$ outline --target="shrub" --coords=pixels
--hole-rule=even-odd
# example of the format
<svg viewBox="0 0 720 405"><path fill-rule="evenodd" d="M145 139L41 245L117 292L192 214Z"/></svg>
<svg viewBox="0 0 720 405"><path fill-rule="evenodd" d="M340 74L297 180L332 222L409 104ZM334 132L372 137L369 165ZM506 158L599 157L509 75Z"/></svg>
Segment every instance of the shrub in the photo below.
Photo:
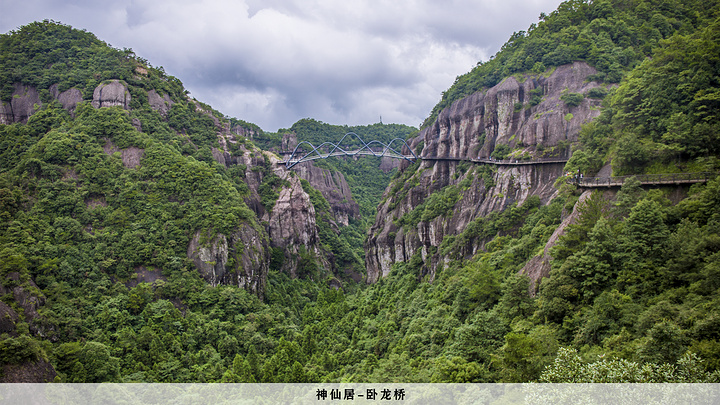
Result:
<svg viewBox="0 0 720 405"><path fill-rule="evenodd" d="M577 93L569 93L565 92L567 93L562 94L560 98L569 107L575 107L581 104L584 98L583 94Z"/></svg>

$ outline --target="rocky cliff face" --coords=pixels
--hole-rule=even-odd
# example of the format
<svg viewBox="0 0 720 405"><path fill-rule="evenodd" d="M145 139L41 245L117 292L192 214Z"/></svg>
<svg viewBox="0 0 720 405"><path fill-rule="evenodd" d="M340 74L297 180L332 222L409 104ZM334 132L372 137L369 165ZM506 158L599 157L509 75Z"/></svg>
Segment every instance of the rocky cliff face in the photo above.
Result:
<svg viewBox="0 0 720 405"><path fill-rule="evenodd" d="M37 89L31 86L27 86L16 82L11 100L5 101L0 101L0 124L26 123L29 117L43 105ZM126 86L118 80L113 80L96 87L93 94L92 105L97 108L103 107L120 106L125 109L129 109L131 98L130 94ZM73 114L77 104L83 101L82 93L78 89L72 88L60 93L57 83L48 88L51 96L58 100L64 108Z"/></svg>
<svg viewBox="0 0 720 405"><path fill-rule="evenodd" d="M11 307L6 304L0 305L0 317L3 319L0 322L0 331L3 333L8 333L12 336L16 336L15 329L18 322L23 321L27 323L31 332L36 335L45 336L53 332L46 329L39 310L45 303L45 298L41 291L32 279L25 281L21 280L19 272L10 272L0 285L0 294L4 295L12 295L16 304L22 311L18 313Z"/></svg>
<svg viewBox="0 0 720 405"><path fill-rule="evenodd" d="M10 124L20 122L27 122L27 119L41 106L40 98L38 92L34 87L26 86L17 82L14 86L14 91L11 100L5 101L0 101L0 124Z"/></svg>
<svg viewBox="0 0 720 405"><path fill-rule="evenodd" d="M341 174L333 174L326 170L315 167L303 169L299 172L287 170L276 155L243 144L243 138L236 129L224 125L218 133L219 143L223 149L213 149L212 153L216 161L228 167L238 165L245 168L244 179L249 189L249 195L245 200L247 205L254 211L264 226L265 243L264 248L266 260L262 261L251 259L255 266L255 273L264 281L268 268L270 251L281 252L283 257L281 270L294 277L298 275L298 269L301 253L309 255L326 268L332 268L321 245L314 208L307 193L303 190L300 180L304 174L312 186L322 191L328 200L333 199L336 203L338 215L345 212L346 217L354 213L352 205L343 199L350 195L349 188ZM277 176L284 184L278 188L278 195L270 211L263 204L260 189L269 176ZM234 149L235 153L230 153L230 149Z"/></svg>
<svg viewBox="0 0 720 405"><path fill-rule="evenodd" d="M309 162L294 166L291 170L296 173L299 177L308 181L312 187L320 191L331 206L333 216L339 225L348 226L350 218L356 219L360 219L360 212L359 205L353 200L349 186L344 177L341 173L319 168Z"/></svg>
<svg viewBox="0 0 720 405"><path fill-rule="evenodd" d="M203 278L213 286L222 285L235 285L257 295L262 295L268 270L269 252L267 238L261 230L249 224L242 224L236 232L231 235L216 234L212 240L204 241L203 235L199 230L193 237L188 247L187 257L191 259Z"/></svg>
<svg viewBox="0 0 720 405"><path fill-rule="evenodd" d="M95 108L119 106L125 109L129 109L131 97L127 87L118 80L113 80L108 83L102 84L96 87L94 91L92 104Z"/></svg>
<svg viewBox="0 0 720 405"><path fill-rule="evenodd" d="M78 103L82 102L83 100L82 92L76 88L72 88L67 90L63 92L60 92L57 84L53 84L49 90L52 96L60 102L62 106L72 114L74 114L75 109Z"/></svg>
<svg viewBox="0 0 720 405"><path fill-rule="evenodd" d="M164 118L167 114L174 103L170 98L168 94L164 94L160 95L154 89L147 92L148 101L152 109L159 112Z"/></svg>
<svg viewBox="0 0 720 405"><path fill-rule="evenodd" d="M562 173L564 163L524 165L495 165L443 160L423 160L418 167L411 167L405 162L401 163L401 170L412 170L399 178L406 184L390 184L366 243L366 261L369 283L389 274L393 262L406 261L419 252L425 263L425 270L431 280L438 265L447 259L436 252L444 237L461 233L472 220L498 210L503 210L514 203L522 204L528 197L536 195L546 204L556 193L553 183ZM488 159L495 150L502 151L511 162L568 158L570 143L576 140L581 125L599 116L599 100L584 98L578 106L568 106L560 99L564 93L584 93L600 84L586 81L587 76L597 72L582 61L560 67L546 75L508 78L493 88L473 94L456 102L440 113L435 123L425 129L410 143L413 148L423 145L421 156L428 158ZM450 214L420 222L414 229L400 227L395 220L412 211L433 193L451 185L458 187L460 195ZM482 242L460 254L471 256L483 247Z"/></svg>
<svg viewBox="0 0 720 405"><path fill-rule="evenodd" d="M293 172L297 173L299 177L308 181L312 187L321 192L330 205L336 223L343 226L348 226L350 218L356 219L360 219L360 211L359 206L352 197L350 189L342 173L335 172L317 167L311 162L306 162L290 168ZM298 140L295 133L290 132L283 135L280 150L285 151L293 151L298 144Z"/></svg>

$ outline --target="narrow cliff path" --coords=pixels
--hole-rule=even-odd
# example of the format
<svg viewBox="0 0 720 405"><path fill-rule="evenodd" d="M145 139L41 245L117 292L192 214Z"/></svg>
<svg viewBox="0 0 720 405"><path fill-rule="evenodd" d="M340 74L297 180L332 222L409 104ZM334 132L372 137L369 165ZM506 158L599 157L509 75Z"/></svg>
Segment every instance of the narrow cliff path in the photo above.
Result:
<svg viewBox="0 0 720 405"><path fill-rule="evenodd" d="M613 177L588 177L580 179L580 181L573 181L581 188L602 188L621 187L628 179L635 178L644 185L689 184L700 183L704 183L718 175L718 173L706 172L701 172L697 173L683 173L661 174L651 174Z"/></svg>
<svg viewBox="0 0 720 405"><path fill-rule="evenodd" d="M420 160L437 161L466 161L481 164L489 164L507 166L533 165L544 164L565 163L569 160L562 158L554 159L523 160L513 159L500 160L492 159L474 159L456 158L434 157L426 157L420 156Z"/></svg>

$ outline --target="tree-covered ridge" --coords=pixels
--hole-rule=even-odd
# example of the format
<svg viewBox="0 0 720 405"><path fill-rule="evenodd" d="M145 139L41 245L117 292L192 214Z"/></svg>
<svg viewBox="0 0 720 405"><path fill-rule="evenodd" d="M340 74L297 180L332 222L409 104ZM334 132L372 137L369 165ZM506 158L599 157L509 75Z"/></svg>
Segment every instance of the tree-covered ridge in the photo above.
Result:
<svg viewBox="0 0 720 405"><path fill-rule="evenodd" d="M716 19L706 26L686 35L677 34L659 43L652 55L631 72L612 95L606 99L606 105L599 119L585 127L580 135L581 144L570 163L575 168L588 172L595 172L607 161L612 161L614 172L620 174L651 172L708 171L717 170L717 158L720 153L720 132L716 123L720 117L720 19Z"/></svg>
<svg viewBox="0 0 720 405"><path fill-rule="evenodd" d="M669 0L570 0L564 2L549 15L541 14L539 22L531 24L527 31L516 32L490 60L480 63L468 73L457 77L455 83L443 93L441 101L435 106L423 126L431 125L441 110L467 95L495 85L503 79L516 73L531 72L540 74L551 68L579 60L587 61L600 72L595 79L617 84L623 76L652 54L654 48L663 40L676 34L687 35L717 19L719 3L699 1L676 2Z"/></svg>
<svg viewBox="0 0 720 405"><path fill-rule="evenodd" d="M495 235L472 260L454 260L440 270L432 284L420 279L424 262L419 252L408 263L396 263L387 277L361 291L331 300L303 301L308 285L298 280L284 285L283 295L270 294L272 302L294 310L304 337L298 337L298 361L307 363L321 381L422 382L496 382L500 381L595 382L681 382L718 381L719 336L714 326L717 313L720 252L717 223L720 202L717 198L719 182L717 178L708 184L693 187L688 198L676 205L670 204L671 189L645 191L632 181L613 199L596 193L579 205L583 220L572 226L553 252L555 259L551 276L542 283L535 298L528 296L529 279L516 275L526 262L544 246L566 210L578 202L578 195L567 194L542 207L535 198L484 220L478 227ZM469 239L483 233L469 229L460 238ZM596 369L608 371L599 376Z"/></svg>
<svg viewBox="0 0 720 405"><path fill-rule="evenodd" d="M0 66L4 66L0 73L0 100L8 100L12 95L14 82L34 86L39 90L44 103L51 97L47 91L53 84L57 84L60 93L74 87L80 89L85 99L91 99L95 87L105 80L118 79L139 87L169 93L173 99L183 98L185 93L182 83L176 78L166 75L163 68L154 68L148 65L146 60L137 57L131 49L118 50L101 41L92 33L75 29L69 26L47 20L43 22L31 23L9 33L0 35ZM143 73L138 72L138 68L143 69Z"/></svg>
<svg viewBox="0 0 720 405"><path fill-rule="evenodd" d="M380 169L380 159L369 156L364 156L358 159L341 158L329 159L313 162L318 166L343 173L351 189L353 196L359 204L361 209L361 214L364 220L371 221L375 214L378 203L392 176L392 172L385 172ZM400 124L385 124L379 123L363 126L331 125L311 119L302 119L286 131L296 133L298 141L306 141L318 146L324 142L330 142L337 143L346 134L351 132L356 134L366 143L375 140L388 144L394 138L406 139L417 132L416 128ZM360 147L360 142L354 137L346 137L347 146ZM399 148L402 144L397 143L393 145Z"/></svg>
<svg viewBox="0 0 720 405"><path fill-rule="evenodd" d="M4 291L24 291L44 303L33 316L13 292L3 295L3 303L21 316L13 330L2 335L3 348L13 351L12 343L33 336L19 359L4 359L10 363L48 357L63 381L94 382L118 380L121 376L114 341L124 344L105 334L121 332L123 321L115 327L85 324L108 298L116 303L104 310L105 316L140 316L143 309L162 288L177 302L189 302L187 292L203 288L205 284L187 257L187 246L196 230L230 233L240 225L256 226L255 214L245 206L240 188L215 166L184 155L177 149L135 129L127 113L118 107L96 109L88 104L79 105L73 120L66 111L50 105L31 117L27 125L16 124L0 126L0 140L5 145L29 144L13 159L4 156L1 182L0 273ZM109 145L142 150L141 166L126 167L120 152L105 153ZM137 290L130 291L125 286L145 267L167 282L141 283ZM122 310L113 310L118 304Z"/></svg>
<svg viewBox="0 0 720 405"><path fill-rule="evenodd" d="M388 144L393 138L399 138L404 139L417 132L417 128L401 124L389 124L377 123L369 125L358 126L336 125L330 125L311 119L302 119L291 126L287 131L296 133L299 140L307 141L312 143L317 146L324 142L337 142L346 134L351 132L357 134L365 143L375 140ZM346 139L350 146L356 146L361 144L353 136Z"/></svg>

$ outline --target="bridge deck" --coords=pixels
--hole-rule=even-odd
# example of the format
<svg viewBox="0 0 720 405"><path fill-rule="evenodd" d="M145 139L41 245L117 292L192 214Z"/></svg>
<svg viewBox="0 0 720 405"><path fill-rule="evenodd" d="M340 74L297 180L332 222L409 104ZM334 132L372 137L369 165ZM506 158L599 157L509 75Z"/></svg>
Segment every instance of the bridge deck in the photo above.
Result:
<svg viewBox="0 0 720 405"><path fill-rule="evenodd" d="M503 160L444 157L434 157L410 155L405 155L377 141L373 141L369 144L365 143L363 148L351 151L346 151L339 148L338 144L326 143L317 148L306 142L314 150L310 152L299 151L299 146L292 152L280 152L281 156L290 154L287 160L279 162L289 168L304 161L314 160L337 156L356 156L361 155L365 156L388 157L414 161L418 159L432 161L465 161L480 164L511 166L553 164L567 163L568 158L552 158L529 160L507 159ZM629 178L635 178L645 185L666 185L704 183L718 174L716 173L703 172L699 173L652 174L645 175L612 177L587 177L579 180L571 178L570 182L582 188L604 188L621 187ZM322 154L319 149L326 145L332 146L332 152ZM380 143L383 147L383 151L375 151L370 146L374 143ZM292 159L297 154L303 155L298 158ZM345 136L351 135L358 135L350 133Z"/></svg>
<svg viewBox="0 0 720 405"><path fill-rule="evenodd" d="M418 159L432 161L466 161L478 164L487 164L513 166L529 165L548 164L566 163L568 159L551 159L529 160L506 160L484 159L475 159L444 157L425 157L421 156L417 157L410 155L404 155L393 153L386 153L364 150L357 150L353 151L349 151L335 152L310 156L304 156L298 159L283 160L282 164L289 164L293 165L305 161L321 159L325 159L329 157L366 155L367 156L389 157L410 160ZM287 155L293 152L280 152L280 155Z"/></svg>

